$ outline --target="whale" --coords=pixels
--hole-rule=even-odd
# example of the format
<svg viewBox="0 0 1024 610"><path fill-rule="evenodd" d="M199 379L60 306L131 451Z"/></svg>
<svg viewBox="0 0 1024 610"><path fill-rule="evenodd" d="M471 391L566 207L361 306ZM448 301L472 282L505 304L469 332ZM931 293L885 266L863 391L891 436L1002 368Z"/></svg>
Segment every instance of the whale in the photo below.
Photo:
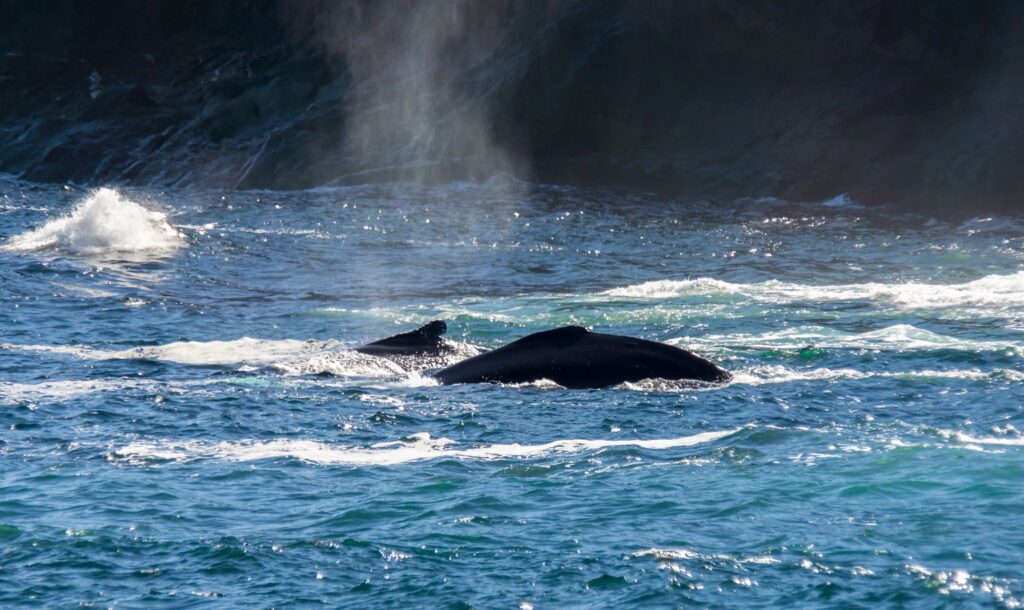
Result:
<svg viewBox="0 0 1024 610"><path fill-rule="evenodd" d="M577 389L600 388L649 379L684 380L723 384L731 379L731 375L713 362L686 350L659 342L624 336L592 332L580 326L567 326L535 333L494 350L468 359L431 373L443 385L486 382L508 384L529 383L545 379L567 388Z"/></svg>
<svg viewBox="0 0 1024 610"><path fill-rule="evenodd" d="M357 352L385 357L392 356L402 356L435 355L445 350L447 346L443 336L447 331L447 324L442 320L434 320L417 329L395 335L354 348Z"/></svg>
<svg viewBox="0 0 1024 610"><path fill-rule="evenodd" d="M427 373L444 385L472 383L528 383L547 379L564 387L577 389L606 387L649 379L684 380L713 383L724 383L732 376L716 364L689 351L662 343L632 337L592 332L580 326L566 326L532 334L492 351L478 350L479 354ZM405 367L423 368L422 361L436 362L439 357L449 357L456 354L455 347L443 338L448 326L441 320L435 320L415 330L402 333L361 346L355 351L389 359Z"/></svg>
<svg viewBox="0 0 1024 610"><path fill-rule="evenodd" d="M417 369L424 368L424 363L429 364L458 355L456 346L446 341L443 336L447 331L447 324L442 320L434 320L417 329L395 335L354 348L357 352L387 359L407 369Z"/></svg>

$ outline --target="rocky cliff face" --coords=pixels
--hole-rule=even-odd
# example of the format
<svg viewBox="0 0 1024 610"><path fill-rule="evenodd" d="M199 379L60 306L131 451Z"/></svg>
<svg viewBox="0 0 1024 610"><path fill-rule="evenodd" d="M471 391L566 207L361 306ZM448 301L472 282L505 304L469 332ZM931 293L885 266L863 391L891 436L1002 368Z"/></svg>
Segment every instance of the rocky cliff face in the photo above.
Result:
<svg viewBox="0 0 1024 610"><path fill-rule="evenodd" d="M613 182L668 189L698 197L778 196L816 200L844 192L859 200L927 207L1016 209L1024 200L1024 4L1008 1L880 0L808 2L707 0L696 2L605 0L383 2L255 0L118 2L98 0L52 0L40 3L0 2L0 169L32 180L283 189L390 179L484 178L498 172L556 180Z"/></svg>

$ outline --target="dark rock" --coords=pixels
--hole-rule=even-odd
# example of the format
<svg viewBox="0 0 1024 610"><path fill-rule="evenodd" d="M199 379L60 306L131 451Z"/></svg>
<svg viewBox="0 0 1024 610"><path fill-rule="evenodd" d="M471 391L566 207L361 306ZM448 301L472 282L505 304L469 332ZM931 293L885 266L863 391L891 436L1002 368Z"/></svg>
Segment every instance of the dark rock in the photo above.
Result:
<svg viewBox="0 0 1024 610"><path fill-rule="evenodd" d="M815 201L846 192L854 199L936 209L1016 208L1024 198L1024 115L1024 4L1008 0L868 0L801 3L778 0L675 2L643 0L469 2L225 0L47 0L31 3L0 0L0 170L37 180L282 189L392 179L484 178L496 172L529 175L548 180L622 183L703 198L774 196Z"/></svg>
<svg viewBox="0 0 1024 610"><path fill-rule="evenodd" d="M139 85L136 85L129 90L125 98L128 103L138 106L145 107L154 107L157 105L148 94L143 86Z"/></svg>

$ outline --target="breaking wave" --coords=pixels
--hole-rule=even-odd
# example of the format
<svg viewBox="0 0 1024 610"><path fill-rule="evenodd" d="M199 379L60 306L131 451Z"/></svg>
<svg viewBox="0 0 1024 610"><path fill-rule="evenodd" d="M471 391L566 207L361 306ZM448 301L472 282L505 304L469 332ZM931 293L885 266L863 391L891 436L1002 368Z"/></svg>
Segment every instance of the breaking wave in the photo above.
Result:
<svg viewBox="0 0 1024 610"><path fill-rule="evenodd" d="M57 249L76 254L96 254L120 252L172 251L184 244L184 238L167 221L165 214L145 208L141 205L122 196L117 190L101 187L79 203L70 214L49 221L41 227L12 237L3 245L3 249L14 251L29 251L45 249Z"/></svg>

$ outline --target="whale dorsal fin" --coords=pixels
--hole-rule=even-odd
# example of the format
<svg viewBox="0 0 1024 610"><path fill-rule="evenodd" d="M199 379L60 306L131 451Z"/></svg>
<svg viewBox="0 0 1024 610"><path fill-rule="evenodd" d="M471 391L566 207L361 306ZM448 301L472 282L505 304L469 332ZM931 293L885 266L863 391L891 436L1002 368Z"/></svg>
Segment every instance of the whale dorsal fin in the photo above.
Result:
<svg viewBox="0 0 1024 610"><path fill-rule="evenodd" d="M369 344L363 347L370 347L374 346L385 347L410 347L418 345L434 345L440 342L442 336L446 333L447 329L446 323L442 320L435 320L415 330L395 335Z"/></svg>
<svg viewBox="0 0 1024 610"><path fill-rule="evenodd" d="M538 346L542 345L563 346L571 345L584 336L588 334L588 330L580 326L570 325L546 331L537 332L522 338L514 342L515 345L528 346Z"/></svg>
<svg viewBox="0 0 1024 610"><path fill-rule="evenodd" d="M447 331L447 324L442 320L434 320L421 327L414 332L419 334L424 338L436 340L440 339Z"/></svg>

